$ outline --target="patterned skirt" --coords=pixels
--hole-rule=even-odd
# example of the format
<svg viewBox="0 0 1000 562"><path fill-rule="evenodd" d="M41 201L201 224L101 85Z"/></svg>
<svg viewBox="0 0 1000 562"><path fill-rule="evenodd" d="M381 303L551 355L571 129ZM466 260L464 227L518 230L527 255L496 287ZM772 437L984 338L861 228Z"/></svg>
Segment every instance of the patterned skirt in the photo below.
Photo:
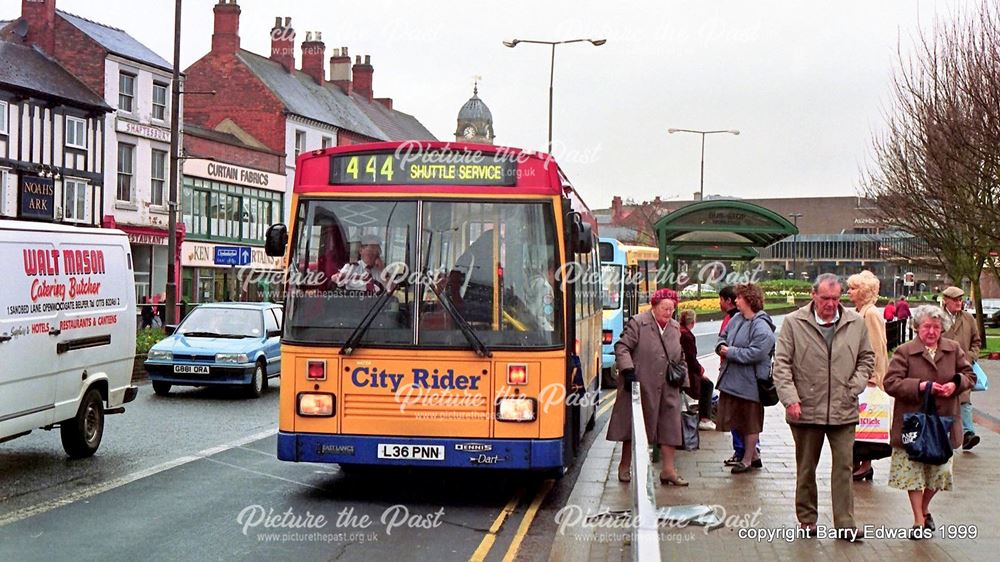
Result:
<svg viewBox="0 0 1000 562"><path fill-rule="evenodd" d="M889 486L898 489L910 491L918 491L926 489L948 491L952 490L953 479L952 468L953 457L942 465L931 465L910 460L904 448L893 447L890 464Z"/></svg>

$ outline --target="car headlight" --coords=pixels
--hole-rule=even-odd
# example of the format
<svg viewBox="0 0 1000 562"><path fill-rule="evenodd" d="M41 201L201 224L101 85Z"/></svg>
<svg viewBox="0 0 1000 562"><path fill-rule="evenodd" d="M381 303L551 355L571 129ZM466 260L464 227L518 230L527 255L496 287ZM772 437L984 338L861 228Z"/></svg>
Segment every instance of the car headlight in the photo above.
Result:
<svg viewBox="0 0 1000 562"><path fill-rule="evenodd" d="M168 361L172 361L173 355L171 351L169 351L150 349L147 355L147 360Z"/></svg>
<svg viewBox="0 0 1000 562"><path fill-rule="evenodd" d="M245 363L249 362L248 354L221 353L223 354L217 354L215 357L216 362L221 363Z"/></svg>

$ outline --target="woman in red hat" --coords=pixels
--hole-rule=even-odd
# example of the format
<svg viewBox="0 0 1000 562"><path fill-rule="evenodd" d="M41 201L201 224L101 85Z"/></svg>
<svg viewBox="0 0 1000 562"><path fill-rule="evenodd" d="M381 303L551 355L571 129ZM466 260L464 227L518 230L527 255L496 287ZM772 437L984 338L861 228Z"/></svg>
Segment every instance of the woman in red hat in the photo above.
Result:
<svg viewBox="0 0 1000 562"><path fill-rule="evenodd" d="M660 476L661 483L687 487L688 482L678 475L674 463L675 447L682 445L680 387L670 386L665 374L672 363L684 363L680 340L680 325L672 317L678 301L676 293L669 289L661 289L652 294L650 311L634 316L626 325L620 338L615 345L616 364L620 374L616 400L611 417L607 437L610 441L623 441L622 457L619 466L619 481L630 482L632 426L631 401L631 382L636 381L641 384L641 399L645 425L649 443L660 445L662 464Z"/></svg>

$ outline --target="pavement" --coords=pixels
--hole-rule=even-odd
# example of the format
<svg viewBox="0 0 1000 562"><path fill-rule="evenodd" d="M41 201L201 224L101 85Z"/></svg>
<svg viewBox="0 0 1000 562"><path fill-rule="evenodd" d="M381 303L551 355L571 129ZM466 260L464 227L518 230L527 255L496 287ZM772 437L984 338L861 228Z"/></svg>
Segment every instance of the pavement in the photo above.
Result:
<svg viewBox="0 0 1000 562"><path fill-rule="evenodd" d="M753 559L796 560L996 560L1000 551L1000 490L995 481L1000 455L1000 361L982 361L982 366L995 384L989 391L973 393L977 431L983 437L980 446L969 452L957 451L954 463L955 482L953 490L936 496L931 506L938 529L935 539L919 541L893 538L868 538L860 545L828 538L787 540L773 537L758 540L751 535L771 532L786 533L797 525L794 509L795 465L793 440L781 406L766 408L764 430L761 435L763 469L733 476L722 461L732 455L730 435L717 432L701 432L701 449L691 452L677 451L677 472L691 483L687 489L654 484L657 507L696 504L715 506L725 525L712 530L699 526L675 527L661 525L660 540L662 560ZM629 485L616 480L622 445L604 439L605 427L599 427L600 433L585 460L578 480L568 500L551 554L551 560L631 560L631 522L597 514L631 509ZM906 492L888 487L889 458L874 462L874 482L854 482L855 517L860 528L866 525L889 530L910 529L912 517ZM817 474L819 493L819 525L832 528L829 448L825 447ZM710 379L718 373L718 357L709 354L700 358Z"/></svg>

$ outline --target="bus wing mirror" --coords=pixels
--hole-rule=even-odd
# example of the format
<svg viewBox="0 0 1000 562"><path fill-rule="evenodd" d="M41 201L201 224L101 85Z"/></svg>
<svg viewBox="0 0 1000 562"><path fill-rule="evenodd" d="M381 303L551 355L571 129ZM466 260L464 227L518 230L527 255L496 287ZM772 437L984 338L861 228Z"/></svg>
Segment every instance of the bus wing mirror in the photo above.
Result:
<svg viewBox="0 0 1000 562"><path fill-rule="evenodd" d="M280 257L284 256L288 240L287 227L283 224L276 224L269 227L266 233L265 240L265 254L271 257Z"/></svg>
<svg viewBox="0 0 1000 562"><path fill-rule="evenodd" d="M577 240L576 243L576 252L581 254L590 253L593 249L593 239L592 228L590 224L581 221L577 226L576 231Z"/></svg>

